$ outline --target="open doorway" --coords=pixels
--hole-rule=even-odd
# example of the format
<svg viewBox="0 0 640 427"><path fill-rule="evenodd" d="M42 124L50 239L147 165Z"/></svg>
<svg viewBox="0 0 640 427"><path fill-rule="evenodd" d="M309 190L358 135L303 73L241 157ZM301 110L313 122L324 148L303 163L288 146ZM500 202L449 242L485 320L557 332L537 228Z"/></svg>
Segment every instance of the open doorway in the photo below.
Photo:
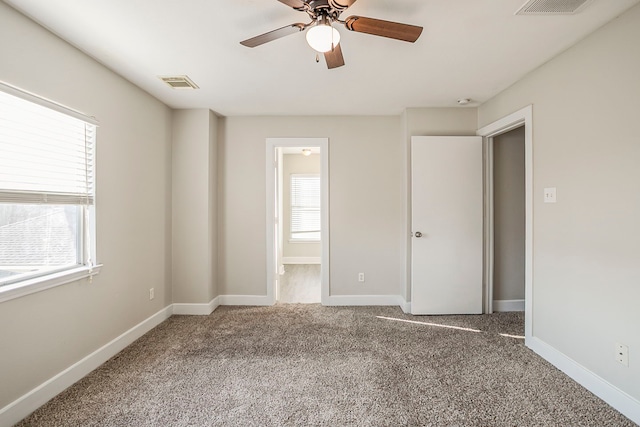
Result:
<svg viewBox="0 0 640 427"><path fill-rule="evenodd" d="M525 291L525 134L524 125L507 132L494 136L491 147L493 172L493 257L492 288L492 308L494 312L515 311L524 311Z"/></svg>
<svg viewBox="0 0 640 427"><path fill-rule="evenodd" d="M533 121L532 106L528 106L488 125L478 130L476 134L484 138L485 193L484 270L484 313L490 313L494 312L494 293L498 296L503 289L498 290L494 288L495 280L496 233L507 233L507 240L511 238L503 223L496 232L496 224L494 174L494 149L496 138L500 140L503 135L508 143L510 136L515 141L523 141L524 147L524 287L525 343L529 346L532 338L533 288ZM510 300L500 300L503 307L495 307L502 309L522 309L522 302L517 298ZM504 247L499 250L501 254L509 249ZM512 295L507 290L501 295ZM501 210L509 209L507 202L507 207L501 206ZM522 236L511 241L516 243ZM511 265L507 265L506 269L511 269ZM515 130L513 134L508 133Z"/></svg>
<svg viewBox="0 0 640 427"><path fill-rule="evenodd" d="M328 252L329 238L328 225L328 140L324 138L269 138L267 144L267 291L273 303L320 303L329 296L329 263Z"/></svg>
<svg viewBox="0 0 640 427"><path fill-rule="evenodd" d="M277 192L282 199L279 203L282 207L282 225L278 238L282 243L282 258L277 286L277 303L321 303L321 216L320 149L316 147L277 147L281 151L282 167L282 179L278 181L281 187Z"/></svg>

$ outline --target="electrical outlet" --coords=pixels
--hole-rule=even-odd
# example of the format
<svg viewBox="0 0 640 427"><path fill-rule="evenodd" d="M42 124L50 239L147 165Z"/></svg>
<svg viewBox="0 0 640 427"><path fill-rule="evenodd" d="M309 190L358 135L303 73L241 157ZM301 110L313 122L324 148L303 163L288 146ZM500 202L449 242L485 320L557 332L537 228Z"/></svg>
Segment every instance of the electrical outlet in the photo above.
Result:
<svg viewBox="0 0 640 427"><path fill-rule="evenodd" d="M365 274L363 273L359 273L358 276L358 281L361 282L365 282Z"/></svg>
<svg viewBox="0 0 640 427"><path fill-rule="evenodd" d="M616 349L616 361L621 364L628 367L629 365L629 350L628 346L624 345L625 344L616 343L615 347Z"/></svg>
<svg viewBox="0 0 640 427"><path fill-rule="evenodd" d="M150 288L149 291L149 300L153 300L155 296L154 288Z"/></svg>

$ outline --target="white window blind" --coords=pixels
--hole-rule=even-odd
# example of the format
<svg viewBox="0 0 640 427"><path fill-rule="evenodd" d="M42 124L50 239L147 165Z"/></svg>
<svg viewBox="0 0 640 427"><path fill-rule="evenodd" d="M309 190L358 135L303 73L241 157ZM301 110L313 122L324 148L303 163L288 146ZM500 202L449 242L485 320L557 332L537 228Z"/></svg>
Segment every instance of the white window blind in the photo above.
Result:
<svg viewBox="0 0 640 427"><path fill-rule="evenodd" d="M41 287L65 283L64 275L82 275L81 268L89 275L93 274L95 255L94 237L95 233L94 196L94 154L97 121L73 110L0 82L0 301L12 296L25 294Z"/></svg>
<svg viewBox="0 0 640 427"><path fill-rule="evenodd" d="M320 190L320 179L319 175L313 175L291 174L291 240L320 240L321 223L320 206L321 195Z"/></svg>
<svg viewBox="0 0 640 427"><path fill-rule="evenodd" d="M94 183L94 149L96 128L95 124L64 113L26 100L0 90L0 171L0 203L19 203L93 205Z"/></svg>

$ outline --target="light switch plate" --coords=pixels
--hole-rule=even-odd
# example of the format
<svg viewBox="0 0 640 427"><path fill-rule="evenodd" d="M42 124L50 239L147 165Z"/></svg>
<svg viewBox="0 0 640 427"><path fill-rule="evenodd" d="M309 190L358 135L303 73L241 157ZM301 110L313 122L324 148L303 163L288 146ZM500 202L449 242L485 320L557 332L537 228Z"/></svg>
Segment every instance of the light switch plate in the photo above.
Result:
<svg viewBox="0 0 640 427"><path fill-rule="evenodd" d="M556 203L556 190L555 186L550 188L544 188L544 203Z"/></svg>

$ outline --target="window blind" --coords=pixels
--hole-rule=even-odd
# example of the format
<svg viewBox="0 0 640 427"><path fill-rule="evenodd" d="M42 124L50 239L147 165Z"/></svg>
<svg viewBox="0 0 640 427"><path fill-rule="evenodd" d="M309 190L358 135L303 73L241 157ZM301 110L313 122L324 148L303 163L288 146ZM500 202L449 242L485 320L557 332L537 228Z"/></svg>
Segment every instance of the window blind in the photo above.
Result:
<svg viewBox="0 0 640 427"><path fill-rule="evenodd" d="M318 233L313 238L318 240L321 228L320 205L321 196L320 193L320 177L317 175L303 175L295 174L291 176L291 237L296 239L296 235L300 235L304 233L306 238L311 237L306 233Z"/></svg>
<svg viewBox="0 0 640 427"><path fill-rule="evenodd" d="M40 99L40 104L33 103L33 95L25 94L24 99L15 95L16 90L5 90L7 86L1 85L0 93L0 202L13 203L92 205L94 201L94 152L96 125L88 120L82 120L79 113L66 114L63 107L57 105L55 109L44 106L48 101Z"/></svg>

